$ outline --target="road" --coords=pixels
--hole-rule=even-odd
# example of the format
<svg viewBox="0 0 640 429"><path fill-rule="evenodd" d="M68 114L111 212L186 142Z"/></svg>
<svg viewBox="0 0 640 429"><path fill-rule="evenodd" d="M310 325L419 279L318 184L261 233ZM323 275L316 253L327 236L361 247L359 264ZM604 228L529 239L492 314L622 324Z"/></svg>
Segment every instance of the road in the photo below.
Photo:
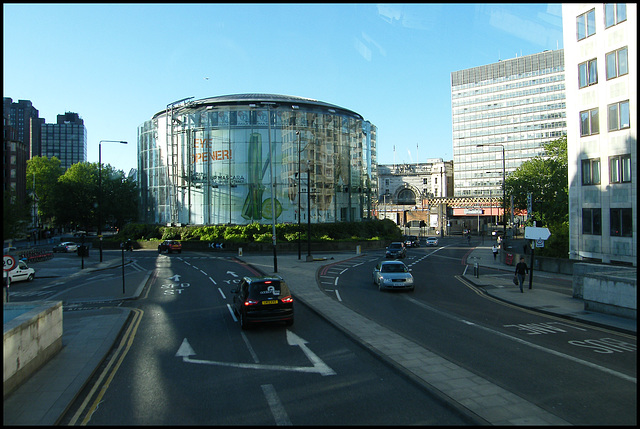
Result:
<svg viewBox="0 0 640 429"><path fill-rule="evenodd" d="M453 245L447 247L410 249L405 260L416 280L414 292L390 291L380 292L371 279L371 270L382 255L373 253L367 257L338 264L327 270L321 280L326 293L351 308L382 325L403 335L439 355L516 394L573 424L636 424L636 337L561 319L526 310L492 299L462 279L460 261L469 248Z"/></svg>
<svg viewBox="0 0 640 429"><path fill-rule="evenodd" d="M296 303L296 320L292 327L273 324L243 332L229 309L231 290L241 276L256 274L251 268L232 259L185 252L179 255L162 255L149 251L133 252L134 262L126 266L127 274L139 270L155 271L143 296L139 301L113 304L134 307L136 316L93 381L67 415L62 424L278 424L469 424L454 410L396 372L300 303ZM454 363L573 424L636 424L636 337L531 312L491 299L460 277L467 246L448 245L444 247L410 249L404 262L411 268L417 284L414 292L380 292L371 280L371 269L384 254L381 250L322 269L319 286L340 305L345 305ZM119 270L111 270L68 280L37 279L12 294L14 300L49 299L66 289L89 283L99 289L100 283L118 281ZM74 308L65 302L66 312Z"/></svg>
<svg viewBox="0 0 640 429"><path fill-rule="evenodd" d="M464 424L468 422L451 408L387 366L301 304L295 305L296 319L292 327L274 324L243 331L230 310L231 296L230 291L243 275L256 275L250 268L231 259L180 255L155 255L151 252L137 252L139 266L156 269L145 296L136 303L138 317L122 340L130 346L115 349L96 377L93 387L95 394L89 388L68 414L62 424L119 425L248 425L427 424Z"/></svg>

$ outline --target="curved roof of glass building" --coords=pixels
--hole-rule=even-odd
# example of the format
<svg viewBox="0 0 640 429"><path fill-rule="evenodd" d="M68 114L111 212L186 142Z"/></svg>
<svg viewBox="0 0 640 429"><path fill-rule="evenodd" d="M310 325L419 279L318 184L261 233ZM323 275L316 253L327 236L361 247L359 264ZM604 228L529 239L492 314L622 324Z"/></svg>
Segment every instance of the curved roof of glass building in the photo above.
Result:
<svg viewBox="0 0 640 429"><path fill-rule="evenodd" d="M283 104L308 108L318 108L325 109L332 113L337 113L354 117L361 120L365 120L362 116L354 111L331 104L316 100L302 97L273 94L233 94L206 98L198 100L192 100L193 96L167 105L167 109L161 111L154 115L154 118L163 114L174 105L176 110L199 108L209 106L220 106L224 105L228 106L267 103Z"/></svg>

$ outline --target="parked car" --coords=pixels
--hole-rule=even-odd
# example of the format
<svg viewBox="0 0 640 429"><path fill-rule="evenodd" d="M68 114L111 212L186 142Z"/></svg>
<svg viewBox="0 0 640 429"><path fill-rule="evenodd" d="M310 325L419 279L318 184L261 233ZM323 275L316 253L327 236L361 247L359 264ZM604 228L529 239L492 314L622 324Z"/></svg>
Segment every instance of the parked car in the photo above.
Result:
<svg viewBox="0 0 640 429"><path fill-rule="evenodd" d="M414 279L407 266L402 261L380 261L375 267L372 274L373 282L378 286L379 290L388 289L405 289L414 290Z"/></svg>
<svg viewBox="0 0 640 429"><path fill-rule="evenodd" d="M32 281L35 277L35 270L27 265L25 261L19 260L17 264L16 268L8 272L7 280L8 284L19 281Z"/></svg>
<svg viewBox="0 0 640 429"><path fill-rule="evenodd" d="M63 242L55 246L53 246L53 252L66 252L64 253L73 252L77 252L78 248L78 244L77 244L73 242Z"/></svg>
<svg viewBox="0 0 640 429"><path fill-rule="evenodd" d="M406 248L403 242L392 242L386 249L386 253L385 258L402 258L406 257Z"/></svg>
<svg viewBox="0 0 640 429"><path fill-rule="evenodd" d="M438 241L437 237L427 237L426 241L426 245L429 246L436 246L438 245Z"/></svg>
<svg viewBox="0 0 640 429"><path fill-rule="evenodd" d="M238 316L242 329L247 329L252 323L284 321L288 325L292 325L294 320L294 315L293 298L291 292L286 283L283 279L277 276L263 276L261 277L243 277L239 285L236 289L230 290L233 294L233 311Z"/></svg>
<svg viewBox="0 0 640 429"><path fill-rule="evenodd" d="M182 247L181 243L177 241L173 240L164 240L158 247L158 253L160 253L165 252L170 253L174 252L181 253Z"/></svg>
<svg viewBox="0 0 640 429"><path fill-rule="evenodd" d="M414 235L408 235L404 237L404 243L406 247L419 247L420 243L418 237Z"/></svg>
<svg viewBox="0 0 640 429"><path fill-rule="evenodd" d="M82 230L78 230L80 231L75 231L73 234L74 237L80 237L87 236L87 232Z"/></svg>

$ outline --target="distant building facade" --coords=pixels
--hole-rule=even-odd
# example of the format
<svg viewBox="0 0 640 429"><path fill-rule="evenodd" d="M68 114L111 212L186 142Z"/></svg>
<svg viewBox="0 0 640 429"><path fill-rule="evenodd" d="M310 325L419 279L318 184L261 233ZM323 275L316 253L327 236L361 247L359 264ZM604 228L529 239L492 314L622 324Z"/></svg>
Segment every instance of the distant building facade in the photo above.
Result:
<svg viewBox="0 0 640 429"><path fill-rule="evenodd" d="M637 122L638 118L637 101L637 5L632 3L610 4L567 3L562 5L566 74L569 187L570 259L609 263L621 263L637 266L637 225L638 221L637 200Z"/></svg>
<svg viewBox="0 0 640 429"><path fill-rule="evenodd" d="M16 130L10 125L7 117L3 116L3 191L8 193L12 201L18 201L25 202L26 198L26 163L28 156L28 151L27 144L18 139Z"/></svg>
<svg viewBox="0 0 640 429"><path fill-rule="evenodd" d="M61 162L61 166L66 170L74 164L87 161L87 131L82 118L77 113L67 112L64 114L57 115L57 123L53 124L43 124L41 131L41 155L48 158L57 157Z"/></svg>
<svg viewBox="0 0 640 429"><path fill-rule="evenodd" d="M15 138L27 145L29 159L35 156L41 156L41 127L44 122L44 118L39 118L39 113L30 100L20 100L14 103L10 97L3 97L3 113L8 120L8 126L11 126L15 131Z"/></svg>
<svg viewBox="0 0 640 429"><path fill-rule="evenodd" d="M431 159L424 163L389 165L378 165L378 188L379 192L377 217L381 219L388 218L400 225L422 221L430 228L439 228L440 223L444 222L445 210L440 210L436 201L451 195L453 191L453 166L451 161L445 161L441 159Z"/></svg>
<svg viewBox="0 0 640 429"><path fill-rule="evenodd" d="M497 62L451 73L451 82L454 182L454 197L481 197L502 198L503 176L503 161L506 175L515 170L524 162L542 154L544 144L566 135L564 50L556 50Z"/></svg>

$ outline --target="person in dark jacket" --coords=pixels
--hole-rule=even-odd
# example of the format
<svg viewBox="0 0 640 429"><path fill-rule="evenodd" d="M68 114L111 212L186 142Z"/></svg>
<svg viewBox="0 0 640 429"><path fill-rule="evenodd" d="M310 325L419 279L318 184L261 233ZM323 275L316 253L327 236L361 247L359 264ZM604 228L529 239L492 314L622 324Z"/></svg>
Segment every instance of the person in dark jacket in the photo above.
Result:
<svg viewBox="0 0 640 429"><path fill-rule="evenodd" d="M515 270L515 274L518 280L519 285L521 293L523 293L523 285L525 277L525 274L527 274L529 270L525 261L525 257L520 257L520 262L516 265Z"/></svg>

